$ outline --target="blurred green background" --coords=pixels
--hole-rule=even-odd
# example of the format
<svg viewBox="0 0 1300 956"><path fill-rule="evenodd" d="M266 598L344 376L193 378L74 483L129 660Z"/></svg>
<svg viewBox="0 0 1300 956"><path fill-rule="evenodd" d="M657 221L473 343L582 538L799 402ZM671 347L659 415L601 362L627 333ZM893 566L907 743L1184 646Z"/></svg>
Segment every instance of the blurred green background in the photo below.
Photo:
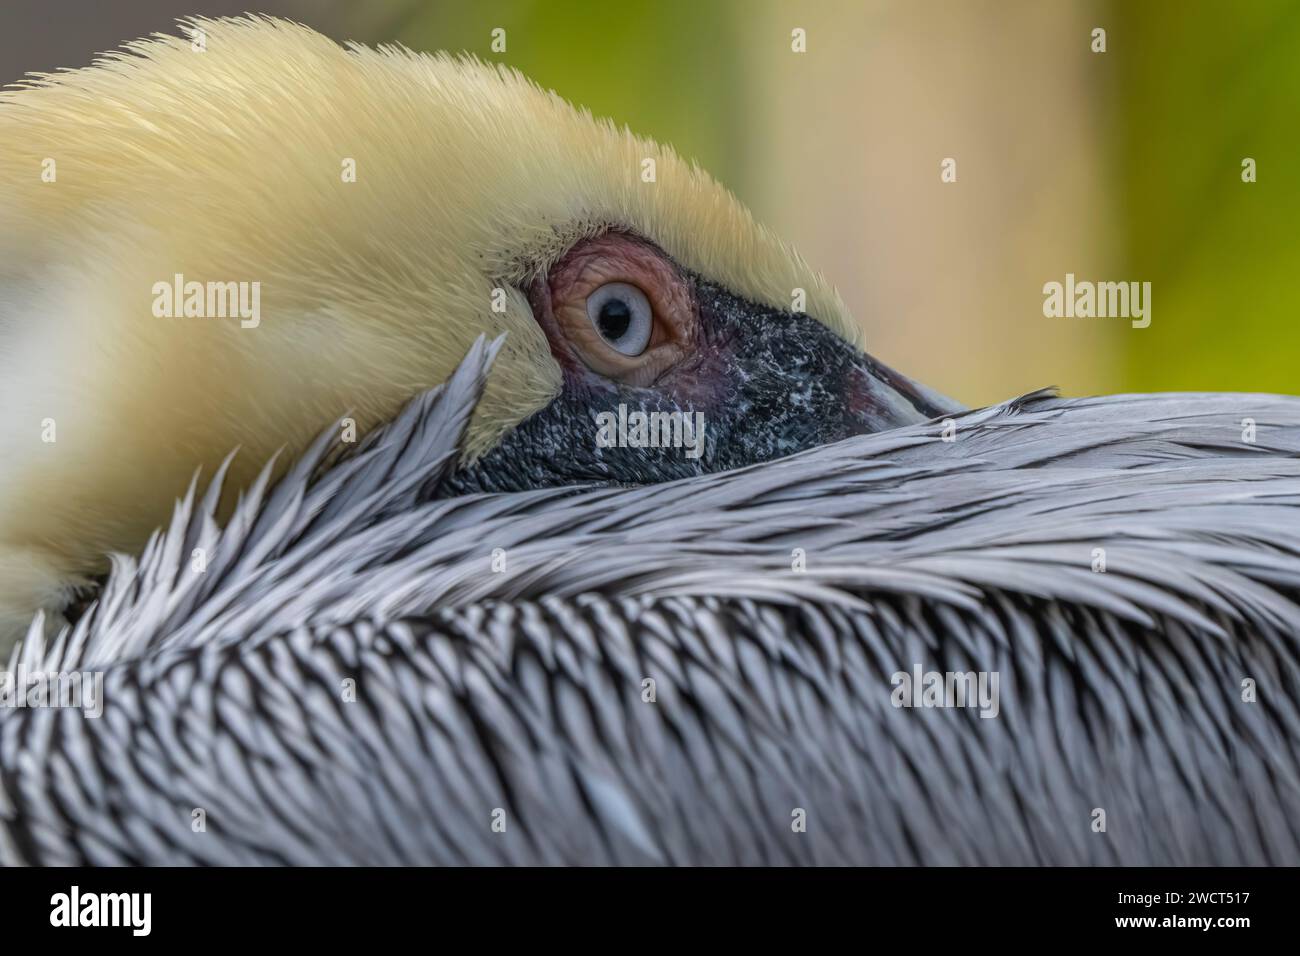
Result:
<svg viewBox="0 0 1300 956"><path fill-rule="evenodd" d="M1300 329L1290 285L1300 273L1300 189L1300 3L1284 0L1114 0L823 0L814 4L781 0L366 0L270 0L253 8L302 20L336 39L466 51L511 64L570 99L694 156L836 283L866 331L867 349L902 370L974 405L1053 383L1074 394L1131 390L1202 389L1300 392L1295 365ZM7 82L27 70L84 65L94 52L168 25L176 15L241 13L250 3L144 0L128 4L11 0L0 8L0 64ZM1081 279L1152 282L1152 325L1135 330L1124 319L1044 318L1042 286L1069 273ZM957 160L957 182L940 182L940 162ZM791 29L806 30L807 53L791 52ZM1242 183L1241 162L1256 160L1258 182ZM506 52L490 50L492 29L506 30ZM1106 52L1093 53L1093 29L1106 29Z"/></svg>

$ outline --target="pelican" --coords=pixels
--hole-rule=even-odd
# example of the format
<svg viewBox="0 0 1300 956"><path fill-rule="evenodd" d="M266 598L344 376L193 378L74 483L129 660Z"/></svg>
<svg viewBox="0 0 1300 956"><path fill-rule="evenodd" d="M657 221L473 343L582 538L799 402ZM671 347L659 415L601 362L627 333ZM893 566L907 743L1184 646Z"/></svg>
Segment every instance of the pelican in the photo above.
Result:
<svg viewBox="0 0 1300 956"><path fill-rule="evenodd" d="M11 864L879 864L1300 864L1300 604L1300 398L1180 393L1064 399L1045 391L970 411L866 356L835 293L721 189L670 153L576 111L513 73L470 61L337 46L300 26L250 18L191 22L195 38L144 40L119 58L3 95L0 137L24 165L64 156L50 196L6 173L4 214L33 227L39 208L59 241L18 243L3 268L20 308L3 325L32 399L4 424L28 453L3 478L4 537L12 565L47 570L5 586L20 636L0 696L0 862ZM702 450L601 440L600 417L626 424L635 415L703 415ZM57 389L40 376L40 342L75 346L74 329L93 341ZM204 315L210 283L265 281L221 316ZM92 249L110 258L95 311L70 308L100 285L79 283ZM57 440L35 444L44 418L55 420Z"/></svg>
<svg viewBox="0 0 1300 956"><path fill-rule="evenodd" d="M40 76L0 93L0 518L0 651L11 645L40 608L54 624L70 601L108 568L108 553L138 551L197 468L213 471L235 446L243 449L226 474L232 490L243 488L276 450L294 457L344 409L357 436L388 419L412 396L445 380L478 334L508 335L469 432L464 487L503 490L577 481L646 482L749 464L854 434L920 421L955 405L861 352L857 327L833 287L706 174L668 150L579 110L510 69L468 58L341 46L305 27L273 18L187 20L188 37L160 36L131 43L88 68ZM620 406L646 413L705 416L702 453L663 455L632 447L598 448L590 439L593 411L616 413Z"/></svg>

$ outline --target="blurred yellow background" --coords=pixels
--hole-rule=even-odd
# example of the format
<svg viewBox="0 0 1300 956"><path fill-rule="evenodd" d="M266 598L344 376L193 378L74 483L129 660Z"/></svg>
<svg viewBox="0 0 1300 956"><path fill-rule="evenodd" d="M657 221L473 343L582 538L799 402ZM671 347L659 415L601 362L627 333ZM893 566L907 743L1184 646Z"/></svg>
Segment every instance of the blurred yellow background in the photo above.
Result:
<svg viewBox="0 0 1300 956"><path fill-rule="evenodd" d="M620 0L616 4L589 0L271 0L253 9L299 19L340 40L399 41L415 49L463 50L517 67L546 87L697 159L836 283L864 328L868 350L899 369L973 405L1054 383L1070 394L1175 389L1300 392L1295 365L1300 329L1289 284L1300 275L1300 109L1300 3L1281 0L1127 2L1010 0ZM25 70L85 65L94 53L190 13L237 14L250 3L150 0L125 5L12 0L0 12L0 62L8 82ZM1084 280L1152 282L1151 326L1136 330L1123 318L1045 318L1043 286L1068 274ZM955 158L957 182L941 182L940 163ZM1242 182L1242 160L1255 159L1258 182ZM806 30L806 53L790 49L794 28ZM490 50L494 28L506 30L506 52ZM1093 52L1095 27L1106 30L1106 52ZM55 39L51 7L64 7Z"/></svg>

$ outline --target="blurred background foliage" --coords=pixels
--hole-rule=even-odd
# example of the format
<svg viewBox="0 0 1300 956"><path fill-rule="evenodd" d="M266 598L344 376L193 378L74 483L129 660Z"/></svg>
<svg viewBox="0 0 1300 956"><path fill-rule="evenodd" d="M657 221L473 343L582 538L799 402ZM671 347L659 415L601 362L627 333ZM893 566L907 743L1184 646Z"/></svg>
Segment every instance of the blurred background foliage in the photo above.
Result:
<svg viewBox="0 0 1300 956"><path fill-rule="evenodd" d="M1113 180L1122 190L1120 233L1124 242L1125 268L1154 282L1160 318L1142 333L1122 337L1123 380L1150 389L1195 387L1300 392L1300 314L1295 284L1300 273L1300 3L1248 0L1231 4L1122 3L1116 9L1130 51L1119 57L1113 147L1108 162ZM1256 159L1258 180L1253 186L1241 182L1242 158Z"/></svg>
<svg viewBox="0 0 1300 956"><path fill-rule="evenodd" d="M93 53L192 13L233 14L248 8L301 20L337 39L469 52L517 67L548 88L699 160L838 285L865 329L868 349L898 368L974 405L1053 383L1074 394L1127 390L1206 389L1300 392L1300 329L1292 286L1300 272L1300 122L1300 4L1290 0L818 0L364 0L134 0L129 5L67 0L8 0L0 6L0 64L7 82L26 70L85 65ZM1081 279L1152 282L1152 324L1139 331L1122 319L1044 318L1042 286L1069 272ZM958 160L958 182L941 184L938 164L947 156ZM791 52L790 31L807 30L807 53ZM1242 183L1241 161L1256 159L1258 182ZM491 30L506 29L507 52L491 52ZM1091 51L1095 27L1106 29L1106 53Z"/></svg>

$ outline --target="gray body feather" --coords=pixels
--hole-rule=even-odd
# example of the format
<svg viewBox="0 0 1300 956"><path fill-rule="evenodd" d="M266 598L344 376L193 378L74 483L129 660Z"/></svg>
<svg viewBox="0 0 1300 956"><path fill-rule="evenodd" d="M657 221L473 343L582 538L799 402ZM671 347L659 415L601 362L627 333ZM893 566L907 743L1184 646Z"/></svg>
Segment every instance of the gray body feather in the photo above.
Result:
<svg viewBox="0 0 1300 956"><path fill-rule="evenodd" d="M213 518L222 478L186 498L139 559L119 558L96 606L50 642L37 621L10 669L105 672L102 717L67 708L0 709L0 860L7 863L634 864L1300 864L1300 400L1259 395L1139 395L1063 401L1043 393L957 417L953 442L938 421L856 438L772 463L645 488L567 489L429 500L428 488L449 473L494 347L479 343L447 386L421 397L350 456L331 458L331 430L272 488L266 474L223 528ZM898 708L892 674L921 671L998 673L998 715L981 718L978 707ZM1244 418L1256 422L1255 442L1243 441Z"/></svg>

